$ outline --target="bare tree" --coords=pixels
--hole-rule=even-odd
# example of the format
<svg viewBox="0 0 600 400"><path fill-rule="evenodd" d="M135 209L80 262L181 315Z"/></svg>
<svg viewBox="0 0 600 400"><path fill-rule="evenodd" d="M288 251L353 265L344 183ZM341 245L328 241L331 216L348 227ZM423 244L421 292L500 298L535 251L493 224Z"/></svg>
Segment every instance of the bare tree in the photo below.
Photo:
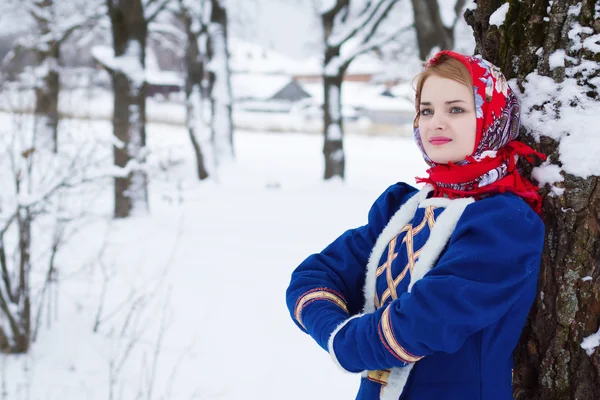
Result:
<svg viewBox="0 0 600 400"><path fill-rule="evenodd" d="M35 88L35 106L37 146L45 146L56 152L58 148L58 130L59 118L58 105L60 90L60 47L66 41L76 32L81 32L97 22L102 13L100 0L83 1L79 0L72 1L62 0L25 0L16 2L12 6L24 7L33 22L33 33L25 36L18 40L16 46L5 58L4 63L8 63L16 56L25 52L31 52L35 54L36 64L32 74L36 77Z"/></svg>
<svg viewBox="0 0 600 400"><path fill-rule="evenodd" d="M384 44L404 30L411 28L412 24L385 32L378 32L380 25L398 0L338 0L326 2L317 2L317 9L321 19L323 30L324 54L323 75L324 97L323 111L324 131L324 144L323 151L325 159L324 179L329 179L337 176L343 178L345 169L345 157L343 149L343 125L341 109L341 95L343 78L352 61L358 56Z"/></svg>
<svg viewBox="0 0 600 400"><path fill-rule="evenodd" d="M185 71L186 75L185 88L186 125L196 159L196 170L199 180L207 179L209 175L205 165L204 157L199 138L199 131L202 121L198 118L202 110L202 105L206 100L202 88L203 78L205 74L206 54L201 52L199 43L203 43L203 49L206 49L208 30L205 21L205 2L201 2L186 0L179 0L179 6L176 10L176 14L183 27L185 38Z"/></svg>
<svg viewBox="0 0 600 400"><path fill-rule="evenodd" d="M454 29L459 19L467 0L457 0L454 8L456 16L452 26L445 26L441 18L438 0L412 0L416 33L419 47L419 55L421 60L425 60L428 56L432 49L437 47L441 50L451 50L454 46Z"/></svg>
<svg viewBox="0 0 600 400"><path fill-rule="evenodd" d="M207 77L206 89L211 105L211 140L213 151L213 155L216 167L233 160L234 155L232 106L231 72L229 62L230 57L228 45L228 22L226 5L224 0L206 0L205 12L208 17L206 52L207 63L205 72Z"/></svg>
<svg viewBox="0 0 600 400"><path fill-rule="evenodd" d="M27 351L36 334L47 290L55 281L58 273L55 263L56 255L66 240L67 226L78 219L80 215L76 205L72 204L66 211L62 199L74 190L82 189L87 183L100 178L100 173L92 179L93 172L98 166L98 150L95 143L71 143L69 152L54 153L49 149L35 147L35 123L29 115L15 115L11 124L0 129L0 181L4 184L0 216L0 351L7 353L23 353ZM32 271L46 277L41 288L31 286L30 279ZM37 318L34 314L33 306L39 304Z"/></svg>
<svg viewBox="0 0 600 400"><path fill-rule="evenodd" d="M202 152L200 148L199 131L202 126L210 131L211 152L215 173L220 165L230 163L234 157L231 74L229 63L230 56L228 45L228 18L225 2L220 0L179 0L179 7L176 14L182 23L185 37L186 87L186 120L192 144L196 155L198 177L203 180L209 176Z"/></svg>
<svg viewBox="0 0 600 400"><path fill-rule="evenodd" d="M473 28L476 40L476 52L500 67L508 79L512 78L521 98L524 139L549 156L550 162L533 172L544 178L543 170L552 172L551 187L545 189L544 214L547 235L538 288L539 292L516 353L514 381L516 399L541 400L600 399L600 349L590 335L600 331L600 255L598 238L600 234L600 197L597 162L598 126L600 63L600 4L594 0L555 0L551 2L490 0L478 3L476 9L466 12L467 21Z"/></svg>
<svg viewBox="0 0 600 400"><path fill-rule="evenodd" d="M143 169L146 156L146 83L145 72L146 46L148 34L148 26L167 5L170 0L107 0L108 11L111 22L114 53L114 57L104 60L105 67L111 72L114 92L113 130L115 136L121 143L114 146L114 164L124 170L122 176L115 178L114 197L114 218L126 218L133 212L148 212L148 202L147 176Z"/></svg>

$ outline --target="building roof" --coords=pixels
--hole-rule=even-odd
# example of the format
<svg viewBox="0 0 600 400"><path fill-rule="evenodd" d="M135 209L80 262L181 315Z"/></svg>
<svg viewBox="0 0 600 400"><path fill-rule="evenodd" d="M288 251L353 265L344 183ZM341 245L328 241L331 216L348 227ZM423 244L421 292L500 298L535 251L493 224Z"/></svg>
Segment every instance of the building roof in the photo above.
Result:
<svg viewBox="0 0 600 400"><path fill-rule="evenodd" d="M278 74L241 73L240 73L234 73L232 76L232 90L234 98L240 100L246 99L263 100L267 100L271 98L289 84L293 82L292 78L288 75Z"/></svg>
<svg viewBox="0 0 600 400"><path fill-rule="evenodd" d="M375 85L367 83L357 82L344 82L342 86L342 105L357 107L373 110L378 110L401 111L414 112L414 104L410 101L402 97L396 98L381 95L385 90L384 85ZM311 83L302 85L318 105L323 103L323 87L321 83Z"/></svg>

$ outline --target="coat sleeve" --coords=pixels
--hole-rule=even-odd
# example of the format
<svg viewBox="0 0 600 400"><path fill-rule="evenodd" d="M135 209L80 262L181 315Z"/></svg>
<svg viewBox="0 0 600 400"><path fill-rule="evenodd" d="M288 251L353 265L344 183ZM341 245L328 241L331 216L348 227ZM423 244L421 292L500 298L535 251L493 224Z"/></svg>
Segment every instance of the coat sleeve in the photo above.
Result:
<svg viewBox="0 0 600 400"><path fill-rule="evenodd" d="M401 182L389 187L375 202L369 211L367 224L358 228L349 230L344 233L319 253L311 255L298 266L293 273L286 294L286 301L293 320L302 331L311 335L323 349L327 349L327 342L331 333L340 322L360 311L364 301L363 290L367 262L376 239L387 223L392 214L417 190Z"/></svg>
<svg viewBox="0 0 600 400"><path fill-rule="evenodd" d="M415 283L410 293L405 293L385 307L373 313L349 320L341 324L332 335L329 350L334 360L343 368L351 372L403 367L435 352L453 353L459 350L469 336L499 321L526 291L532 301L535 295L544 240L544 226L540 218L519 198L507 195L500 195L476 202L468 206L461 217L445 251L436 264L423 278Z"/></svg>

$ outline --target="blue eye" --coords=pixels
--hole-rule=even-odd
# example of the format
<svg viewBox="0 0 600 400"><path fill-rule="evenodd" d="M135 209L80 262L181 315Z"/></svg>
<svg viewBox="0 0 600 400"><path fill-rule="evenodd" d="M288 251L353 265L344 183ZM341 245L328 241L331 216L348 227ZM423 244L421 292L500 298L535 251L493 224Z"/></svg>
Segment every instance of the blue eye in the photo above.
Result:
<svg viewBox="0 0 600 400"><path fill-rule="evenodd" d="M433 111L430 109L424 109L420 110L420 115L423 116L427 116L433 114Z"/></svg>
<svg viewBox="0 0 600 400"><path fill-rule="evenodd" d="M464 111L465 110L459 107L452 107L450 110L451 113L463 113Z"/></svg>

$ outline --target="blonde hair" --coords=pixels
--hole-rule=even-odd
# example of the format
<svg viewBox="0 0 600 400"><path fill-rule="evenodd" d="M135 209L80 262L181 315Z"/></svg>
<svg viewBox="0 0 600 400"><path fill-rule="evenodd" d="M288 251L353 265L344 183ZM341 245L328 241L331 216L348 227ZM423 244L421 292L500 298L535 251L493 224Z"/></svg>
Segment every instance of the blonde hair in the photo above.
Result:
<svg viewBox="0 0 600 400"><path fill-rule="evenodd" d="M474 88L471 75L469 71L463 63L457 59L443 53L439 58L435 64L424 70L414 78L416 95L415 103L418 109L421 99L421 95L425 81L431 76L437 76L443 78L450 79L465 85L472 91ZM418 127L419 117L419 112L417 111L413 124L416 129Z"/></svg>

